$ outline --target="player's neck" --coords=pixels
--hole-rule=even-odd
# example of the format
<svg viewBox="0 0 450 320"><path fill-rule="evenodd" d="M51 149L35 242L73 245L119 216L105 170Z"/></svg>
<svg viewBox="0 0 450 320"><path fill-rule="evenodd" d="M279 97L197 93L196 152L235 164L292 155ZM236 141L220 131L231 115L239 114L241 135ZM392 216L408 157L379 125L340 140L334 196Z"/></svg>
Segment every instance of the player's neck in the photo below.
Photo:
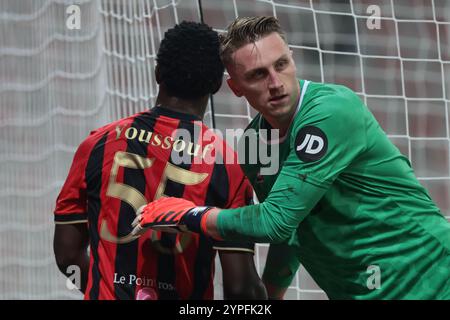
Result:
<svg viewBox="0 0 450 320"><path fill-rule="evenodd" d="M156 102L156 105L162 107L178 112L193 115L203 119L207 104L208 100L208 95L198 99L190 100L182 99L165 95L160 92L158 95Z"/></svg>
<svg viewBox="0 0 450 320"><path fill-rule="evenodd" d="M300 98L300 86L298 83L297 92L297 96L293 105L289 113L286 114L281 117L270 117L270 115L263 115L265 119L274 129L278 129L279 131L280 138L284 137L287 133L298 110L299 106L298 106Z"/></svg>
<svg viewBox="0 0 450 320"><path fill-rule="evenodd" d="M282 117L272 117L264 115L263 116L273 129L278 129L279 131L280 138L285 136L288 131L291 124L295 115L296 109L297 108L293 108L291 112L290 112L286 115Z"/></svg>
<svg viewBox="0 0 450 320"><path fill-rule="evenodd" d="M290 124L290 120L288 121L280 121L280 119L270 119L266 117L264 117L273 129L278 129L280 137L283 137L287 132Z"/></svg>

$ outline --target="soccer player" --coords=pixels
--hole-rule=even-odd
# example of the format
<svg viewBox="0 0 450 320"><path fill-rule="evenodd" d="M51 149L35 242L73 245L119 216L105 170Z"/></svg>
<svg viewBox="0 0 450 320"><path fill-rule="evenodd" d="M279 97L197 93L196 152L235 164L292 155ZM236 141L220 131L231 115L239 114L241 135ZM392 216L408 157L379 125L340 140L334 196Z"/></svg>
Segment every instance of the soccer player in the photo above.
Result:
<svg viewBox="0 0 450 320"><path fill-rule="evenodd" d="M183 22L166 32L157 56L156 79L159 85L156 106L152 109L112 123L92 132L79 146L66 181L57 199L55 214L54 252L59 269L68 276L68 266L75 265L81 269L81 290L88 299L213 299L213 287L215 248L219 251L223 274L224 298L229 299L266 299L267 295L263 284L256 271L253 258L254 244L246 242L213 242L202 234L180 234L152 231L141 236L131 235L131 224L139 207L154 199L164 196L182 197L196 204L229 208L244 206L252 199L252 190L238 163L225 164L219 151L211 152L214 146L220 145L223 152L234 152L217 136L204 134L209 130L202 122L209 96L221 87L224 68L219 56L220 44L218 34L204 23ZM178 135L182 130L190 135ZM89 245L90 257L86 251Z"/></svg>
<svg viewBox="0 0 450 320"><path fill-rule="evenodd" d="M222 59L229 74L228 85L237 96L244 96L259 113L246 129L256 135L263 129L279 129L281 139L270 142L279 144L279 173L272 175L260 175L260 165L243 164L244 171L248 176L260 200L259 204L234 209L198 208L185 199L163 198L147 205L139 216L134 233L150 227L176 224L178 229L199 232L218 239L272 242L263 276L270 298L282 298L301 262L330 299L450 299L450 225L417 179L409 162L390 141L368 109L352 91L340 85L315 83L296 79L296 66L279 23L274 17L237 18L231 25L222 40ZM178 213L175 217L164 217L160 215L175 205Z"/></svg>

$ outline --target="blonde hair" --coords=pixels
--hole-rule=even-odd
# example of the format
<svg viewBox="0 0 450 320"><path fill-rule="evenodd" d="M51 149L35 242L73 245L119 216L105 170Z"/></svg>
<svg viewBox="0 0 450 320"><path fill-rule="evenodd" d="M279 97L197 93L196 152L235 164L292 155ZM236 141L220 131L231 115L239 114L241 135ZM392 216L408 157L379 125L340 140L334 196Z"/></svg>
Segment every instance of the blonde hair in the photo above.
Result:
<svg viewBox="0 0 450 320"><path fill-rule="evenodd" d="M230 64L232 54L238 49L249 43L253 43L265 36L275 32L279 34L283 40L287 43L285 34L276 18L272 16L259 16L255 17L246 17L238 18L228 26L226 34L220 36L221 48L220 54L224 65Z"/></svg>

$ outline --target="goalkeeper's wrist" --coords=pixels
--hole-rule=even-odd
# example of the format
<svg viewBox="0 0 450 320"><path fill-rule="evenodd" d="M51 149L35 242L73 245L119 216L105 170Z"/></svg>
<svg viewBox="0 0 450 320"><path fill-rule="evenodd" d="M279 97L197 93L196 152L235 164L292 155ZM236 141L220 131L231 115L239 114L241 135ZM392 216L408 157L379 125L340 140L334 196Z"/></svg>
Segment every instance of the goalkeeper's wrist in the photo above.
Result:
<svg viewBox="0 0 450 320"><path fill-rule="evenodd" d="M207 235L206 220L207 216L210 212L213 207L195 207L188 210L183 216L180 222L180 224L184 225L189 231L201 234L202 233Z"/></svg>

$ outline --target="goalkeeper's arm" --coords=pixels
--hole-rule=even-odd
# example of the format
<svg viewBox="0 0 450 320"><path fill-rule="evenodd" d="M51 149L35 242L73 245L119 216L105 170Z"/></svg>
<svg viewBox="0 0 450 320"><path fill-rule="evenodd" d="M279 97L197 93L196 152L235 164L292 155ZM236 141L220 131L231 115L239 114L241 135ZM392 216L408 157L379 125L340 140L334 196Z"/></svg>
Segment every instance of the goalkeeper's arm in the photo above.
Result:
<svg viewBox="0 0 450 320"><path fill-rule="evenodd" d="M298 177L281 173L267 198L263 203L232 209L220 209L213 207L197 207L193 202L178 198L161 198L150 203L140 209L140 213L134 222L133 234L138 234L149 228L168 229L180 231L190 231L204 234L219 240L235 240L255 242L276 243L288 242L300 223L307 215L328 189L309 183L298 183Z"/></svg>

